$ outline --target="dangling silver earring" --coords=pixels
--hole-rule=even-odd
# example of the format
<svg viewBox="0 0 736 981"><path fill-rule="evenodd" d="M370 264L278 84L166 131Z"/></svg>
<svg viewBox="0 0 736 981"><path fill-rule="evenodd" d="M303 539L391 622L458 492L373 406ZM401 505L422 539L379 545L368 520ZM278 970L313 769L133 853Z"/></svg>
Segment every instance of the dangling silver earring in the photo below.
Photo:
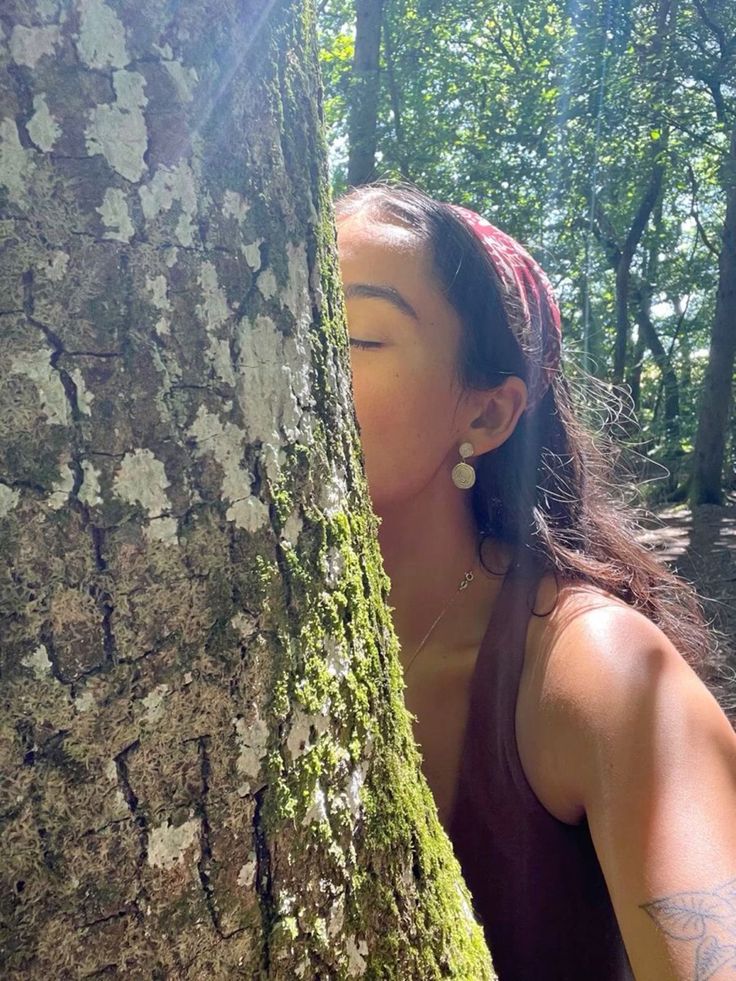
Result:
<svg viewBox="0 0 736 981"><path fill-rule="evenodd" d="M476 474L473 466L465 462L465 459L473 455L474 450L473 445L469 442L463 442L458 449L463 462L457 464L452 468L451 476L454 484L461 489L468 489L472 487L476 480Z"/></svg>

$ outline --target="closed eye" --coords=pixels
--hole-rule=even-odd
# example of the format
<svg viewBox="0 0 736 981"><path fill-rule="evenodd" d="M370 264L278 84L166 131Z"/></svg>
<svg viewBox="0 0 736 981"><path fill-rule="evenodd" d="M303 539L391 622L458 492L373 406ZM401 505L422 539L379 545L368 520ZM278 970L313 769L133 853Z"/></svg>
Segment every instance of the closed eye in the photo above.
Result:
<svg viewBox="0 0 736 981"><path fill-rule="evenodd" d="M350 337L350 343L351 345L361 349L368 349L377 348L382 346L381 342L376 342L366 341Z"/></svg>

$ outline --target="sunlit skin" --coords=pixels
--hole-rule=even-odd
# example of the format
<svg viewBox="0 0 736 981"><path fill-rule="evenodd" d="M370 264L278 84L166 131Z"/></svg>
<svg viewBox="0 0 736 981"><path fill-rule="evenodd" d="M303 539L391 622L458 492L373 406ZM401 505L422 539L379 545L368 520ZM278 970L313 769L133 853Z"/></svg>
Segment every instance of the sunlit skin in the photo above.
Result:
<svg viewBox="0 0 736 981"><path fill-rule="evenodd" d="M428 257L413 233L400 225L368 220L359 215L339 222L338 242L350 333L354 394L372 503L382 522L378 535L386 569L392 583L390 599L404 659L408 660L476 558L478 534L470 510L470 494L455 487L449 474L459 459L459 444L471 441L475 451L470 463L508 438L525 406L526 390L522 380L510 378L501 387L486 391L463 391L455 370L460 334L458 317L434 281ZM499 581L478 571L472 589L466 589L439 623L420 659L430 661L432 649L478 645L488 621L489 605ZM366 287L395 290L396 300L374 295Z"/></svg>

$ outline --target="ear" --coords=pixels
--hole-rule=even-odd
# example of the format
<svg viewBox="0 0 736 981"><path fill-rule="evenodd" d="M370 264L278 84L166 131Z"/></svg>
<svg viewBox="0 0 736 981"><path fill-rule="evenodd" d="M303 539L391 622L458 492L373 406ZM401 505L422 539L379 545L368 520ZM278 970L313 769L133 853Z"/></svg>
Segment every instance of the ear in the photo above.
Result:
<svg viewBox="0 0 736 981"><path fill-rule="evenodd" d="M476 457L499 447L511 436L527 404L527 389L523 380L516 376L510 376L501 385L485 391L472 393L468 406L472 418L463 438L473 444L474 452L472 456Z"/></svg>

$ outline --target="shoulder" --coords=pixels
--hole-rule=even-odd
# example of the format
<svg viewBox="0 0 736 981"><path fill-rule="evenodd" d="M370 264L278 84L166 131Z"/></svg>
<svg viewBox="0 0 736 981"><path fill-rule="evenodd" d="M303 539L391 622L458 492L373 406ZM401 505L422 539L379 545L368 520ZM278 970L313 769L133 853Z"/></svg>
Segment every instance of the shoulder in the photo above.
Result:
<svg viewBox="0 0 736 981"><path fill-rule="evenodd" d="M609 594L585 585L557 588L552 577L545 577L538 590L535 614L530 620L517 714L517 740L524 769L537 796L554 815L571 822L580 819L592 797L606 791L605 783L612 769L621 765L626 755L646 745L666 755L662 740L698 738L698 733L732 730L713 697L664 633L644 615Z"/></svg>

